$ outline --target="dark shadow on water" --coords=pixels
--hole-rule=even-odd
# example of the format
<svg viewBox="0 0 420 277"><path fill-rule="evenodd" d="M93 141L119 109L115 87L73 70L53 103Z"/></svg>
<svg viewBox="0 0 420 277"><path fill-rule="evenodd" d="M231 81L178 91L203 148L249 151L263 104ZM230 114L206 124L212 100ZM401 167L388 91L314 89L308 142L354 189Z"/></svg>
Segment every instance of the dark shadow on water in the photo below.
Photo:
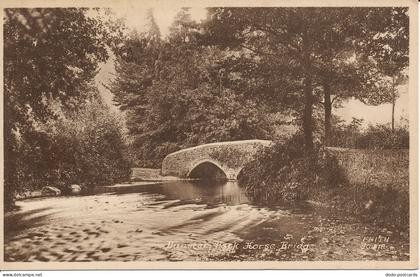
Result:
<svg viewBox="0 0 420 277"><path fill-rule="evenodd" d="M231 181L220 179L198 179L194 180L182 180L151 184L135 183L129 186L101 187L96 189L95 194L107 193L114 194L119 194L140 193L148 195L160 195L164 197L160 200L179 200L166 206L166 208L191 204L206 204L210 206L223 204L230 205L249 204L259 208L265 208L271 210L286 210L298 214L311 212L315 209L314 206L304 201L282 201L270 202L264 201L246 193L244 188L240 187L237 181Z"/></svg>
<svg viewBox="0 0 420 277"><path fill-rule="evenodd" d="M49 215L42 214L37 216L36 214L49 210L49 208L40 208L25 212L21 212L13 213L9 215L4 217L4 233L5 241L15 236L19 232L26 229L44 225L45 221Z"/></svg>

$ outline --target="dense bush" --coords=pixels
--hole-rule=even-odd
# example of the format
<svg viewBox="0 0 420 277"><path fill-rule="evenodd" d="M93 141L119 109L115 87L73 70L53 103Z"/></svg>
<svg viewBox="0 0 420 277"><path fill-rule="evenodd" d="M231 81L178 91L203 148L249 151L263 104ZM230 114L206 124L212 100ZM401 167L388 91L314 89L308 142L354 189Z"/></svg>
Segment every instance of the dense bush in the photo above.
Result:
<svg viewBox="0 0 420 277"><path fill-rule="evenodd" d="M335 116L330 141L330 146L336 147L351 148L355 148L355 142L357 138L361 135L362 131L362 127L363 119L353 118L350 123L346 123Z"/></svg>
<svg viewBox="0 0 420 277"><path fill-rule="evenodd" d="M15 148L16 158L12 168L8 167L9 180L5 187L5 201L9 207L13 204L13 195L18 192L37 189L48 185L58 187L65 193L71 184L78 184L88 188L97 185L109 184L126 180L130 177L131 165L128 156L121 126L119 121L98 98L84 105L79 111L61 115L44 123L36 123L32 132L25 132L25 137L20 136Z"/></svg>
<svg viewBox="0 0 420 277"><path fill-rule="evenodd" d="M334 127L330 145L332 146L349 148L368 149L409 149L409 133L407 124L396 127L393 131L389 124L383 124L369 125L367 129L362 129L362 120L354 118L352 122L348 124L339 123Z"/></svg>
<svg viewBox="0 0 420 277"><path fill-rule="evenodd" d="M47 126L46 130L51 139L51 153L49 156L49 183L56 184L82 183L88 185L96 185L109 184L121 181L127 180L131 172L130 162L127 158L127 153L122 131L122 127L118 120L103 103L97 101L88 104L81 110L65 118L52 122Z"/></svg>
<svg viewBox="0 0 420 277"><path fill-rule="evenodd" d="M368 149L409 149L409 133L408 129L401 127L395 128L393 131L388 125L377 125L375 126L369 126L367 130L358 136L355 141L355 148Z"/></svg>
<svg viewBox="0 0 420 277"><path fill-rule="evenodd" d="M314 150L309 153L304 150L302 136L296 135L284 143L278 142L271 147L263 150L259 153L254 161L246 165L238 177L240 184L246 187L246 191L251 198L261 201L302 200L306 199L310 191L316 187L333 187L337 186L345 181L343 174L335 158L324 148L316 146Z"/></svg>

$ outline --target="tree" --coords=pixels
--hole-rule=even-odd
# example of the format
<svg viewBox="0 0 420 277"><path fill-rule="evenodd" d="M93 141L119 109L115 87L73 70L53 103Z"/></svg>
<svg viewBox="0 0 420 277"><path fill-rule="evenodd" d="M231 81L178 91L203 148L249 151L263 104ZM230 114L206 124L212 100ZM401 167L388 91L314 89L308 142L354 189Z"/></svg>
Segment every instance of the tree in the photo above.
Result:
<svg viewBox="0 0 420 277"><path fill-rule="evenodd" d="M13 193L23 187L23 178L32 178L29 170L45 149L47 138L39 132L40 124L57 117L57 112L64 109L75 110L89 95L89 86L97 71L99 63L107 59L106 44L108 37L103 24L99 21L86 15L88 10L79 8L53 9L35 8L37 9L5 9L6 18L4 24L4 81L5 121L4 127L5 149L5 207L10 206L13 200Z"/></svg>
<svg viewBox="0 0 420 277"><path fill-rule="evenodd" d="M399 95L397 89L398 86L405 84L408 78L408 76L406 75L401 71L394 74L393 74L391 78L392 78L390 91L391 99L392 110L391 115L391 128L393 132L395 129L395 108L396 100L398 99Z"/></svg>
<svg viewBox="0 0 420 277"><path fill-rule="evenodd" d="M371 98L378 88L378 75L371 75L372 69L376 65L368 60L363 51L369 45L370 53L374 53L377 47L385 47L389 40L375 40L375 36L388 28L389 22L378 22L378 18L388 15L396 10L399 15L403 9L379 8L375 9L369 8L210 8L206 30L205 43L237 49L249 54L243 56L257 65L258 70L253 70L253 74L260 75L267 82L261 87L263 91L282 95L282 101L274 105L284 110L284 103L292 107L301 119L301 124L305 137L305 144L308 149L312 149L313 118L312 114L315 104L320 100L324 109L325 139L327 145L330 136L332 108L335 101L339 101L351 97L362 99ZM267 88L267 83L279 87ZM394 25L401 27L401 23Z"/></svg>
<svg viewBox="0 0 420 277"><path fill-rule="evenodd" d="M370 20L366 29L373 33L373 37L370 43L359 44L358 47L360 49L374 61L383 84L382 89L378 89L367 102L375 104L382 103L392 103L391 130L395 129L394 115L395 109L395 103L398 96L397 88L407 82L407 78L406 70L409 64L409 21L407 8L393 8L384 10L379 13L371 15Z"/></svg>
<svg viewBox="0 0 420 277"><path fill-rule="evenodd" d="M316 77L315 70L317 59L317 51L319 47L319 38L324 35L322 26L327 25L329 21L322 9L310 8L215 8L210 10L210 18L207 28L208 40L212 43L216 43L249 51L258 56L257 62L262 61L268 63L272 73L284 82L283 89L279 88L273 91L282 94L293 94L296 101L289 102L295 106L295 110L300 110L301 124L305 139L305 146L307 150L313 149L313 117L314 93ZM302 109L300 101L304 102Z"/></svg>
<svg viewBox="0 0 420 277"><path fill-rule="evenodd" d="M153 14L153 9L148 9L146 15L147 23L145 27L146 27L148 31L146 34L148 35L148 39L152 41L158 41L161 39L161 35L159 27L157 24Z"/></svg>
<svg viewBox="0 0 420 277"><path fill-rule="evenodd" d="M23 113L29 109L37 119L42 120L50 116L47 100L58 100L63 104L71 104L67 100L77 97L84 91L88 82L92 80L96 73L99 62L105 61L107 57L104 38L105 34L101 28L100 22L86 16L86 9L6 9L5 36L7 40L5 44L5 85L6 101L15 101L16 105L20 105L19 111L9 112L15 114L16 124L19 119L19 112ZM16 106L6 104L7 107L12 109Z"/></svg>
<svg viewBox="0 0 420 277"><path fill-rule="evenodd" d="M330 137L329 133L331 129L332 103L330 99L331 91L335 91L335 99L342 100L353 97L365 103L376 105L388 102L392 103L392 127L394 123L394 110L396 95L396 86L405 82L405 77L402 73L408 64L408 21L407 8L397 7L393 8L355 8L336 18L335 28L331 28L331 32L339 32L329 37L336 39L328 39L322 47L328 55L322 56L326 66L328 80L324 81L323 89L324 93L325 129L325 142L327 146ZM337 14L336 9L331 14ZM337 54L342 55L337 58ZM335 66L333 62L335 58Z"/></svg>

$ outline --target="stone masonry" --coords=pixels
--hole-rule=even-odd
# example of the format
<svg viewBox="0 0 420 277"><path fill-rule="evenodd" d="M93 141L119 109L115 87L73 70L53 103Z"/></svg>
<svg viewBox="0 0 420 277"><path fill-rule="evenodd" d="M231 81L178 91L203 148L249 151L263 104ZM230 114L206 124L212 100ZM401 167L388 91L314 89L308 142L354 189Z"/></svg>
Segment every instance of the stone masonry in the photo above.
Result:
<svg viewBox="0 0 420 277"><path fill-rule="evenodd" d="M264 147L268 147L271 143L271 141L265 140L243 140L241 141L231 141L212 143L197 146L181 150L170 154L165 157L162 163L162 168L161 173L164 177L168 175L188 178L192 170L202 163L208 162L213 164L218 167L224 172L228 179L235 180L245 164L252 160L253 156Z"/></svg>

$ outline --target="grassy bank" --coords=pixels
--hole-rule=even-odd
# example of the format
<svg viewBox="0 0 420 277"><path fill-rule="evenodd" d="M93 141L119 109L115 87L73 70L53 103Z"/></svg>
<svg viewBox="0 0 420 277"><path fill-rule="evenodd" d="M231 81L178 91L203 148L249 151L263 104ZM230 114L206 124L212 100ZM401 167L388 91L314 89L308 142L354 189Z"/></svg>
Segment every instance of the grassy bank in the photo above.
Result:
<svg viewBox="0 0 420 277"><path fill-rule="evenodd" d="M408 230L409 224L409 195L408 191L395 189L391 186L383 187L372 186L368 184L363 186L357 185L352 185L326 190L312 190L312 194L309 199L320 203L324 203L334 210L338 214L354 216L362 222L373 223L386 227L397 228L401 230Z"/></svg>

